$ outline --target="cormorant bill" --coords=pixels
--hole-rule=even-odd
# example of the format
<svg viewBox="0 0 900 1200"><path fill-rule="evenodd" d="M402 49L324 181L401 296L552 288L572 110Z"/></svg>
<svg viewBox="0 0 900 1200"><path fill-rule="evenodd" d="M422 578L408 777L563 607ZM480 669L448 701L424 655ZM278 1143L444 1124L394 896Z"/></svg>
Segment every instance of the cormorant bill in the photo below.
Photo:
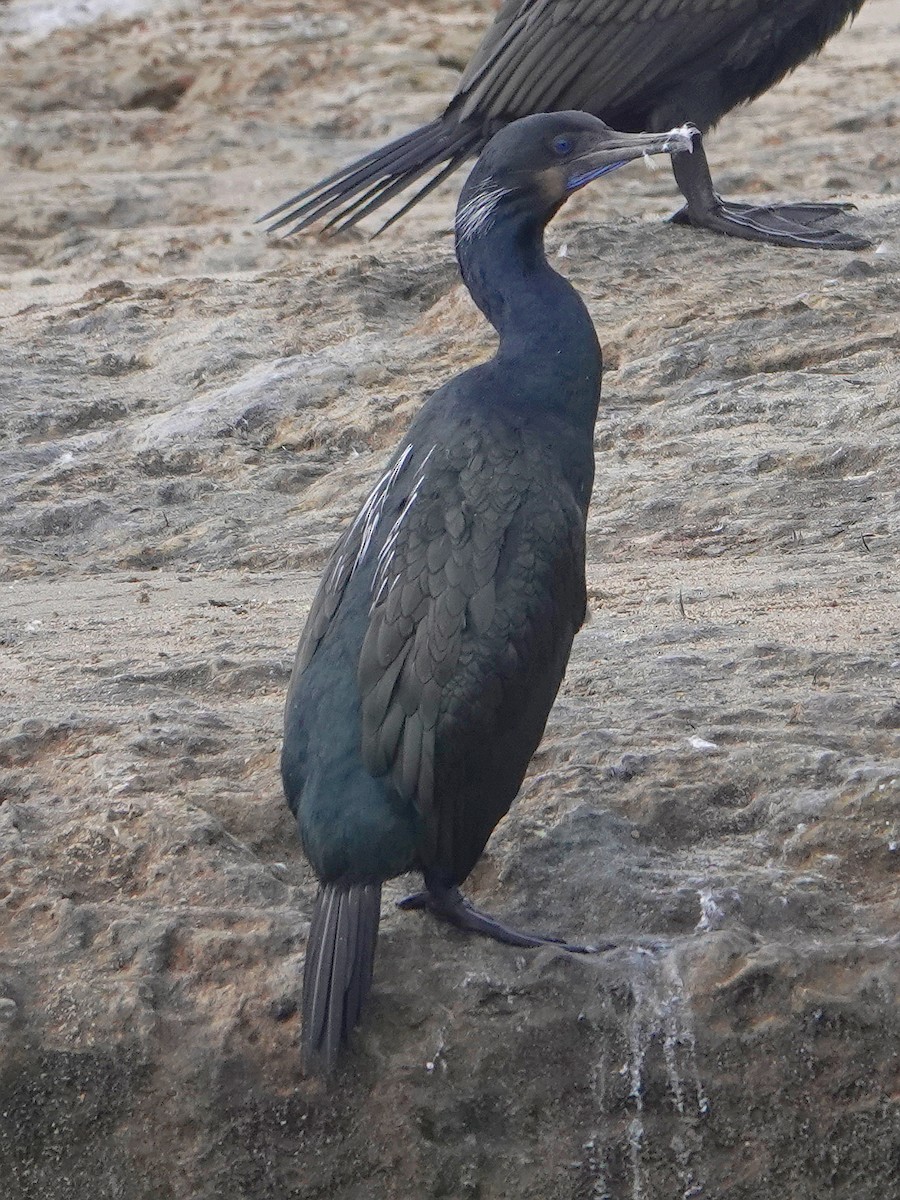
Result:
<svg viewBox="0 0 900 1200"><path fill-rule="evenodd" d="M260 221L280 217L268 228L294 234L327 216L326 230L345 230L435 168L441 168L381 229L390 225L469 157L479 152L498 129L517 118L536 112L579 109L595 114L619 130L661 130L690 121L705 134L729 110L760 95L825 44L863 6L861 0L506 0L463 74L454 97L440 117L364 157L272 209ZM871 244L865 239L820 224L853 205L840 203L755 205L727 202L716 194L703 148L698 139L693 155L673 158L674 177L687 202L673 220L751 240L808 248L859 249Z"/></svg>
<svg viewBox="0 0 900 1200"><path fill-rule="evenodd" d="M531 116L501 129L485 148L462 191L456 218L457 255L464 282L500 337L495 357L446 382L426 401L360 511L334 548L301 637L286 704L281 778L306 854L320 881L307 948L303 987L303 1057L307 1071L330 1071L362 1008L371 983L383 880L413 870L423 872L425 889L403 902L404 907L425 907L457 926L521 947L553 940L512 930L469 904L458 890L514 798L541 737L586 609L585 524L594 473L593 432L599 400L601 354L593 324L579 294L546 263L543 229L573 191L641 154L689 151L695 131L689 127L651 135L619 134L589 114L571 112Z"/></svg>

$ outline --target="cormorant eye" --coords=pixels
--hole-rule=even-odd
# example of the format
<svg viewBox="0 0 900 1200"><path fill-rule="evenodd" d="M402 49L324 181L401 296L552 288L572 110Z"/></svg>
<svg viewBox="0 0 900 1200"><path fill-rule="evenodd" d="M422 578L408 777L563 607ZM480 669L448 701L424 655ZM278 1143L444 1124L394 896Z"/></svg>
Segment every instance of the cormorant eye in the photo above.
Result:
<svg viewBox="0 0 900 1200"><path fill-rule="evenodd" d="M573 147L573 143L571 138L565 135L557 135L552 142L552 148L555 153L560 156L564 156L570 153Z"/></svg>

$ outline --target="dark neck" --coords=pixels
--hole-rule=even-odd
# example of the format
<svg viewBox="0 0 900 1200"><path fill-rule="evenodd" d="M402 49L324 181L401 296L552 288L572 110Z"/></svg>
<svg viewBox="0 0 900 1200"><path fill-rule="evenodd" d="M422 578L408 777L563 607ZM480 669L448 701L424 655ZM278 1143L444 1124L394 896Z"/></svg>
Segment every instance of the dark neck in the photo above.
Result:
<svg viewBox="0 0 900 1200"><path fill-rule="evenodd" d="M543 242L545 220L501 208L493 223L470 239L457 239L457 255L464 280L479 308L499 333L500 345L492 363L523 382L523 398L570 419L583 419L593 425L598 407L601 371L601 354L596 332L585 305L575 288L547 264Z"/></svg>

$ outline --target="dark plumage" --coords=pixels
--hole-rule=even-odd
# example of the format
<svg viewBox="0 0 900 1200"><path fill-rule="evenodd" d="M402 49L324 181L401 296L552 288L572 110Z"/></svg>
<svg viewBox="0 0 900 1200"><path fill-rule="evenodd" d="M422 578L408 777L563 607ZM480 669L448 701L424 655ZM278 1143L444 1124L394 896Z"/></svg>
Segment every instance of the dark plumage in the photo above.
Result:
<svg viewBox="0 0 900 1200"><path fill-rule="evenodd" d="M363 158L278 206L260 220L281 216L269 228L297 232L328 216L327 228L346 229L429 172L437 172L388 223L395 220L470 156L478 153L498 129L517 118L536 112L580 109L599 116L618 130L661 130L690 121L705 134L730 109L758 96L815 52L859 10L864 0L506 0L461 78L456 93L441 117ZM819 225L850 205L824 203L759 206L723 202L715 192L701 144L692 156L673 159L675 178L688 203L674 219L731 235L785 245L855 250L869 244L864 239Z"/></svg>
<svg viewBox="0 0 900 1200"><path fill-rule="evenodd" d="M619 134L583 112L532 116L501 130L486 148L462 191L457 217L457 255L465 283L501 338L495 357L447 382L427 400L326 567L301 640L286 706L282 776L306 853L320 880L304 972L304 1057L308 1070L328 1070L359 1016L371 979L382 880L413 869L424 872L425 891L407 899L406 907L427 907L455 924L521 946L548 940L514 931L468 905L457 891L515 796L540 737L585 611L585 521L594 472L593 433L599 398L601 355L593 325L579 294L545 261L543 229L572 191L639 154L690 150L692 129L657 135Z"/></svg>

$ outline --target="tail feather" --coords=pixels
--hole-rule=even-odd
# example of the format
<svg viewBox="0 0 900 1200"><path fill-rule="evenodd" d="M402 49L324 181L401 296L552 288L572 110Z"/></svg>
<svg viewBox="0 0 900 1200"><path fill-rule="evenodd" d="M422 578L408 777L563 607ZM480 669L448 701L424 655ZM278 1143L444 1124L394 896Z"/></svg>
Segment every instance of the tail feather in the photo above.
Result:
<svg viewBox="0 0 900 1200"><path fill-rule="evenodd" d="M384 222L377 232L382 232L401 218L420 200L432 191L460 166L471 155L467 149L458 153L399 209L389 219Z"/></svg>
<svg viewBox="0 0 900 1200"><path fill-rule="evenodd" d="M333 200L337 201L355 194L373 180L386 177L388 182L407 159L421 157L422 148L431 140L435 126L442 126L439 121L416 129L369 153L284 202L258 220L265 220L297 204L297 212ZM289 213L271 228L276 228L293 220L295 213Z"/></svg>
<svg viewBox="0 0 900 1200"><path fill-rule="evenodd" d="M335 1067L340 1050L359 1021L371 984L380 912L381 885L327 883L320 886L315 903L307 949L303 983L303 1066L307 1073L330 1073Z"/></svg>
<svg viewBox="0 0 900 1200"><path fill-rule="evenodd" d="M381 233L402 217L417 203L433 190L459 166L468 156L468 152L457 154L407 200L398 211L381 224L376 233ZM381 192L366 204L367 205L352 218L354 222L359 221L397 193L410 186L413 181L432 168L432 163L413 174L408 174L392 184L389 188ZM332 220L325 228L330 228L334 222ZM346 221L340 228L347 228Z"/></svg>
<svg viewBox="0 0 900 1200"><path fill-rule="evenodd" d="M336 232L348 229L379 206L435 168L442 167L435 177L425 183L398 213L380 228L385 228L431 190L467 158L478 152L487 139L482 124L469 122L460 123L445 114L357 160L287 200L259 218L260 222L279 217L268 226L269 233L284 229L286 236L301 232L323 217L330 217L325 229Z"/></svg>

